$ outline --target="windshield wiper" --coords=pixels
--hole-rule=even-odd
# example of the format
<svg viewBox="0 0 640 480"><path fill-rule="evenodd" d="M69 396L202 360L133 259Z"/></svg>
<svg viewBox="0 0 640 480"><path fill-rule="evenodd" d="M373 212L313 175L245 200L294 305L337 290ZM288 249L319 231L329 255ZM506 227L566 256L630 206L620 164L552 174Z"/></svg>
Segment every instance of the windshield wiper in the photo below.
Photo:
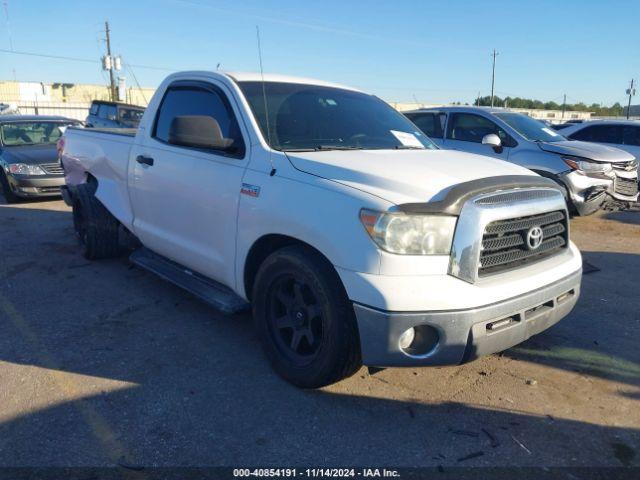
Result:
<svg viewBox="0 0 640 480"><path fill-rule="evenodd" d="M409 145L397 145L393 148L400 150L405 149L420 150L424 150L427 148L425 147L421 147Z"/></svg>
<svg viewBox="0 0 640 480"><path fill-rule="evenodd" d="M289 152L310 152L319 151L342 150L363 150L364 147L351 146L333 145L320 145L316 147L298 148L287 148L282 151Z"/></svg>
<svg viewBox="0 0 640 480"><path fill-rule="evenodd" d="M316 147L316 150L361 150L364 148L362 147L355 146L339 145L320 145Z"/></svg>

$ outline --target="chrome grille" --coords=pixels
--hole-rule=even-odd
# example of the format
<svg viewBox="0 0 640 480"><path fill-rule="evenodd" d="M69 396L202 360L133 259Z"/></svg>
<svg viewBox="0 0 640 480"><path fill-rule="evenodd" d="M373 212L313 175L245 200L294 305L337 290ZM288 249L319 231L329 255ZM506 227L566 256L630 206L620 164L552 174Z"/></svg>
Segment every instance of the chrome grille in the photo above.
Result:
<svg viewBox="0 0 640 480"><path fill-rule="evenodd" d="M614 190L616 194L628 196L635 196L638 192L638 178L632 178L616 177L614 181Z"/></svg>
<svg viewBox="0 0 640 480"><path fill-rule="evenodd" d="M617 170L628 171L634 171L638 169L638 161L636 160L631 160L633 161L618 163L613 163L611 164L613 168Z"/></svg>
<svg viewBox="0 0 640 480"><path fill-rule="evenodd" d="M38 165L48 174L55 175L63 175L64 171L60 163L56 162L57 163L52 163L42 164Z"/></svg>
<svg viewBox="0 0 640 480"><path fill-rule="evenodd" d="M486 226L482 240L482 246L478 271L480 277L490 274L514 268L552 256L568 246L568 226L565 211L554 211L547 213L491 222ZM534 249L528 246L526 240L529 229L539 226L542 230L542 241L538 247Z"/></svg>

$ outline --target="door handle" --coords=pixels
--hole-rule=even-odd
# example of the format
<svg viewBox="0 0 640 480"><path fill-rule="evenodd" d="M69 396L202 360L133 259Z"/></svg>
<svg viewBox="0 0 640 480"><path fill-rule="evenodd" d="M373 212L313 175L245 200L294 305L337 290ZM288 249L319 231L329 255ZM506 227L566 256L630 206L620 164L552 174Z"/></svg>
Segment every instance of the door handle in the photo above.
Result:
<svg viewBox="0 0 640 480"><path fill-rule="evenodd" d="M136 157L136 161L141 164L145 164L149 166L153 166L154 164L154 159L150 157L142 155L139 155Z"/></svg>

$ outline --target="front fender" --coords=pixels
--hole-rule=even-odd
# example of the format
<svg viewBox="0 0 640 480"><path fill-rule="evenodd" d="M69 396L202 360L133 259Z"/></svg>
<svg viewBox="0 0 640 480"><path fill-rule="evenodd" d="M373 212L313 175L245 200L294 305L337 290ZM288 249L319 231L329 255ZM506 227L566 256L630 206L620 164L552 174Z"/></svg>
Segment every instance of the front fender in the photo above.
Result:
<svg viewBox="0 0 640 480"><path fill-rule="evenodd" d="M376 197L368 198L368 194L316 177L307 175L310 183L277 175L271 178L267 173L248 170L243 182L250 194L242 194L239 205L236 268L236 292L246 298L244 283L245 263L251 247L263 236L272 234L283 235L299 240L312 246L325 256L336 267L348 270L378 274L380 269L380 253L359 220L359 213L362 208L387 209L392 205ZM256 189L250 191L249 187L257 187L259 193L255 196Z"/></svg>

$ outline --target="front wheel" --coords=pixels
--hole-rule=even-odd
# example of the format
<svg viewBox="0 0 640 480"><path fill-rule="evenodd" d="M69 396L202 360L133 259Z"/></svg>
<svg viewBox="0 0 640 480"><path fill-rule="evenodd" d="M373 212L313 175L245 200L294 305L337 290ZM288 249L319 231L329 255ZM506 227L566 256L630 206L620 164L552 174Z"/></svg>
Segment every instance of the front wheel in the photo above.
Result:
<svg viewBox="0 0 640 480"><path fill-rule="evenodd" d="M312 249L302 246L293 246L284 248L270 255L262 264L256 277L252 294L254 319L265 352L276 372L285 379L295 385L304 388L317 388L337 382L354 374L361 366L360 344L353 308L337 274L329 262Z"/></svg>

